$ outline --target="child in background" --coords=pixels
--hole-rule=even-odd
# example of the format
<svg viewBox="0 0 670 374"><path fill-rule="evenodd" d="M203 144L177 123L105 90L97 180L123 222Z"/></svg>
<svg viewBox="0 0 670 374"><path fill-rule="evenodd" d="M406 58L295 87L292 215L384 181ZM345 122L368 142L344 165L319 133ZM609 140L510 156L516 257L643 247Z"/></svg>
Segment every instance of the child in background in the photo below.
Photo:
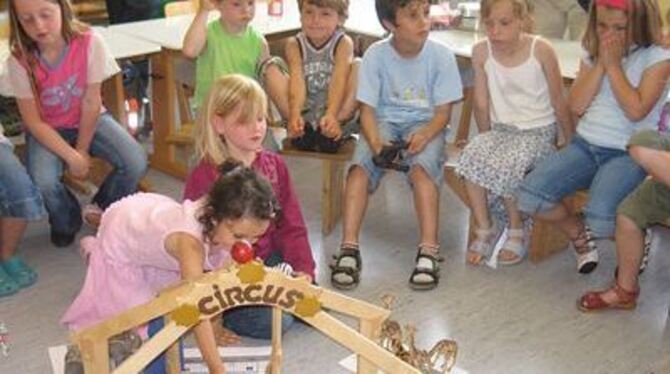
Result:
<svg viewBox="0 0 670 374"><path fill-rule="evenodd" d="M466 179L465 185L471 209L477 226L475 230L476 236L468 249L467 262L476 265L491 254L504 227L490 218L487 203L503 203L508 217L507 238L497 257L498 263L505 265L517 264L526 254L522 217L517 208L513 195L526 174L540 160L553 151L556 138L556 122L560 123L566 138L571 137L572 129L569 110L562 91L563 87L556 54L550 44L544 39L528 34L523 30L529 16L524 0L482 0L481 5L482 21L488 38L473 45L475 116L480 133L463 150L456 172Z"/></svg>
<svg viewBox="0 0 670 374"><path fill-rule="evenodd" d="M75 331L93 325L133 307L149 302L163 289L179 281L196 279L206 271L220 269L229 259L229 250L236 241L246 240L253 244L263 235L278 212L278 206L268 181L240 163L229 161L220 166L220 175L207 196L197 200L179 203L167 197L156 194L141 193L130 196L110 206L104 213L96 237L86 237L81 240L82 251L88 258L87 275L81 291L61 320L68 328ZM225 371L217 350L211 323L203 320L194 329L197 342L210 373L221 373Z"/></svg>
<svg viewBox="0 0 670 374"><path fill-rule="evenodd" d="M203 108L198 115L195 138L196 154L199 162L187 178L184 194L185 199L195 200L204 195L211 187L217 177L216 166L229 159L236 159L268 178L282 208L282 217L271 224L269 229L259 240L256 246L256 255L264 260L267 266L274 266L283 261L291 266L296 272L303 273L314 279L315 265L299 203L293 187L287 167L279 155L262 149L261 143L266 130L265 116L266 106L266 97L261 87L252 79L236 74L223 77L214 82ZM271 333L271 309L266 307L247 307L229 311L224 316L224 322L227 328L239 334L256 338L270 339ZM288 328L293 318L284 313L283 327Z"/></svg>
<svg viewBox="0 0 670 374"><path fill-rule="evenodd" d="M269 97L276 106L283 118L288 118L288 78L274 62L270 55L268 44L263 35L249 25L255 14L255 0L201 0L199 8L185 36L182 51L186 57L196 59L196 69L195 104L198 109L202 105L214 81L224 75L236 73L259 79L267 90ZM213 10L221 12L218 21L207 23L209 12Z"/></svg>
<svg viewBox="0 0 670 374"><path fill-rule="evenodd" d="M372 45L367 51L361 64L357 97L361 105L361 125L365 140L358 143L347 179L344 199L343 234L341 245L332 265L331 282L338 289L350 289L358 286L362 264L359 248L359 233L370 193L377 188L384 171L373 163L373 156L379 155L386 144L401 141L408 143L406 162L410 167L408 177L413 189L414 202L420 229L420 237L414 269L409 279L410 288L419 289L433 289L438 283L439 244L438 239L439 190L441 184L445 128L449 121L452 103L462 98L462 87L454 54L444 45L428 38L430 28L428 0L377 0L375 4L379 20L392 36Z"/></svg>
<svg viewBox="0 0 670 374"><path fill-rule="evenodd" d="M336 152L340 144L338 140L351 133L352 129L343 127L354 115L357 105L355 98L356 80L359 62L353 63L353 41L344 31L342 27L347 17L349 0L298 0L301 18L302 31L288 40L285 47L290 76L289 95L290 112L288 126L288 135L295 147L306 150L319 150L327 152Z"/></svg>
<svg viewBox="0 0 670 374"><path fill-rule="evenodd" d="M657 45L660 34L660 17L655 0L595 0L590 13L588 26L582 43L585 50L578 75L570 90L569 103L572 112L580 117L575 136L567 146L542 161L522 182L517 197L520 211L556 224L571 240L577 255L577 268L580 273L590 273L598 264L598 254L595 240L614 236L616 210L620 202L641 183L647 173L626 153L626 147L634 131L655 128L667 93L667 81L670 74L670 51ZM589 189L589 200L584 211L584 219L571 213L568 207L562 202L564 198L581 189Z"/></svg>
<svg viewBox="0 0 670 374"><path fill-rule="evenodd" d="M617 212L615 237L616 241L618 269L614 286L605 291L588 293L583 296L578 305L579 309L586 312L610 309L635 309L639 292L638 274L643 261L645 250L645 231L655 224L670 225L670 161L670 135L660 134L653 130L646 130L632 136L629 143L629 154L651 176L639 186L619 205Z"/></svg>
<svg viewBox="0 0 670 374"><path fill-rule="evenodd" d="M104 112L101 101L101 82L120 70L100 36L75 19L68 0L13 0L9 2L11 55L7 63L7 77L12 96L16 96L19 110L26 129L27 155L26 160L27 170L43 196L51 226L51 241L57 246L66 246L72 243L82 224L82 213L78 201L62 182L64 163L73 178L86 178L89 171L91 156L100 157L112 165L114 170L106 179L83 214L88 223L97 224L102 210L117 200L134 192L147 167L146 155L142 148L112 116Z"/></svg>
<svg viewBox="0 0 670 374"><path fill-rule="evenodd" d="M8 296L17 292L21 289L34 284L37 279L37 273L15 254L27 225L27 221L40 219L44 214L41 196L26 172L23 166L14 154L12 145L3 135L2 125L0 125L0 297Z"/></svg>

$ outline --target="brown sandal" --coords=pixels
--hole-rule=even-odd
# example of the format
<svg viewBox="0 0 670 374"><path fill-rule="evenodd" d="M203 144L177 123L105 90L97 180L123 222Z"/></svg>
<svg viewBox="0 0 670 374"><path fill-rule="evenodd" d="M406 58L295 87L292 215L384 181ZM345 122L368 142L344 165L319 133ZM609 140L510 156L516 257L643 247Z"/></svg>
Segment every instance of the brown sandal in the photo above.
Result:
<svg viewBox="0 0 670 374"><path fill-rule="evenodd" d="M618 301L611 303L606 302L601 296L609 290L597 292L589 292L582 296L579 301L577 306L580 311L585 312L596 312L611 309L632 310L636 308L637 304L637 299L639 295L639 290L631 291L626 290L616 283L612 289L615 293L618 299Z"/></svg>

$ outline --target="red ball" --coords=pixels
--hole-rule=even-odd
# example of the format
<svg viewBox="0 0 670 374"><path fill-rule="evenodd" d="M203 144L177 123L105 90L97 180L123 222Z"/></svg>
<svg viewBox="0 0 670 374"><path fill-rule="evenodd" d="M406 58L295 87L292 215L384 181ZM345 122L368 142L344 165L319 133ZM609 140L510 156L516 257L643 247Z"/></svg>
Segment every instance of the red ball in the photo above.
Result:
<svg viewBox="0 0 670 374"><path fill-rule="evenodd" d="M249 242L245 241L238 241L233 244L231 251L231 255L234 260L239 263L242 264L246 263L254 259L255 255L254 250Z"/></svg>

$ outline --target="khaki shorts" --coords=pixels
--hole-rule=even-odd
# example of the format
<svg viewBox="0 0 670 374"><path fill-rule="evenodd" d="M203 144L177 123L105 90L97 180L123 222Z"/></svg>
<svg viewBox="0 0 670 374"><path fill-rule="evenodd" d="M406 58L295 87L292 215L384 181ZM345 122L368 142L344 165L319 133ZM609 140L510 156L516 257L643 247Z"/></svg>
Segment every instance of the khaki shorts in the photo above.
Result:
<svg viewBox="0 0 670 374"><path fill-rule="evenodd" d="M641 230L657 224L661 224L668 225L670 218L670 187L656 180L647 179L630 194L618 207L617 213L624 215L634 221ZM630 138L629 146L639 146L664 151L670 151L670 136L650 130L637 133Z"/></svg>

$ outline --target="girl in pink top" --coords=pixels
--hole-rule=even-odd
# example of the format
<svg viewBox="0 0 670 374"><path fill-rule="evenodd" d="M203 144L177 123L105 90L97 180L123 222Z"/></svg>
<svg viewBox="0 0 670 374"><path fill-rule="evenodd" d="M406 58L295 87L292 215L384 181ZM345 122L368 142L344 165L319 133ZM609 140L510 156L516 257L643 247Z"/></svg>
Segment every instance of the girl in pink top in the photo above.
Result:
<svg viewBox="0 0 670 374"><path fill-rule="evenodd" d="M206 271L222 267L229 257L229 250L234 242L244 240L254 243L262 236L277 213L278 206L269 183L252 170L234 161L227 161L220 168L221 173L207 196L195 201L176 202L170 198L156 194L140 193L125 198L113 204L104 212L97 235L81 239L82 251L88 259L88 271L81 291L61 320L72 331L93 325L133 307L150 301L163 289L182 279L195 279ZM223 373L223 365L218 356L211 323L204 320L194 328L197 342L211 373Z"/></svg>
<svg viewBox="0 0 670 374"><path fill-rule="evenodd" d="M147 165L146 156L140 145L108 114L104 113L101 101L101 83L120 70L100 36L83 24L75 20L69 2L65 0L9 0L11 55L8 60L3 81L4 93L16 97L19 110L27 131L27 170L43 195L51 226L51 240L57 246L66 246L72 242L82 223L81 211L77 200L61 181L65 165L72 177L84 179L89 172L91 156L99 157L110 163L115 168L99 188L88 211L98 211L87 218L96 224L101 210L106 209L113 202L135 191L140 178L144 175Z"/></svg>
<svg viewBox="0 0 670 374"><path fill-rule="evenodd" d="M256 254L270 266L274 265L278 262L284 262L291 266L294 271L305 274L314 279L315 264L308 240L307 233L297 197L294 191L287 168L283 160L277 155L262 149L261 144L266 131L265 115L266 111L266 97L260 86L252 79L239 75L228 75L221 78L214 83L200 113L196 127L195 148L199 163L187 178L184 194L184 199L197 199L209 189L216 177L215 166L228 159L233 158L252 168L269 179L282 210L282 218L273 223L264 236L260 238L256 247ZM270 338L270 308L251 307L250 308L230 311L224 315L224 322L228 328L239 334L256 338ZM287 315L282 326L287 327L291 324Z"/></svg>

